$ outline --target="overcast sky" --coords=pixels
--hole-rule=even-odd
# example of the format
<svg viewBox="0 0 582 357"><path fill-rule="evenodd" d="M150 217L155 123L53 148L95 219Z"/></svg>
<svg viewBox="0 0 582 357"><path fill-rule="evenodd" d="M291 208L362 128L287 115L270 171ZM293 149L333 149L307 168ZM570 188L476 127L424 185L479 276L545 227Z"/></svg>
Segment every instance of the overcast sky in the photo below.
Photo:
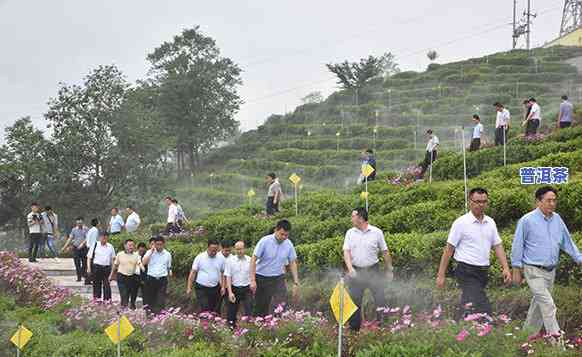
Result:
<svg viewBox="0 0 582 357"><path fill-rule="evenodd" d="M507 50L511 47L512 0L467 1L463 0L372 1L314 0L262 0L162 1L0 0L0 131L20 117L31 116L38 128L45 129L43 116L48 98L56 94L59 82L77 83L93 68L101 64L116 64L132 82L145 76L147 69L146 54L184 29L200 25L203 32L216 40L224 56L230 57L242 67L244 83L240 91L245 102L238 116L244 130L256 127L270 114L291 111L308 92L319 90L327 95L336 88L335 79L326 71L325 63L359 59L370 54L379 55L387 51L394 53L402 70L424 70L428 63L426 51L433 48L441 55L437 61L442 63ZM532 7L539 15L532 28L532 44L540 45L558 35L563 0L534 0ZM518 0L518 13L523 12L527 0Z"/></svg>

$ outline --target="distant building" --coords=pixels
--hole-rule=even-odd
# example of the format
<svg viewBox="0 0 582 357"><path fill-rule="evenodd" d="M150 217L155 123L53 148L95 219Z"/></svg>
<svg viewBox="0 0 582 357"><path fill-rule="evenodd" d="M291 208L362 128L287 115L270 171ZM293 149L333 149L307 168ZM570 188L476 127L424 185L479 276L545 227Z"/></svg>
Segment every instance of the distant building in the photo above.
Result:
<svg viewBox="0 0 582 357"><path fill-rule="evenodd" d="M580 27L573 31L555 39L545 44L543 47L546 48L554 46L567 46L582 47L582 27Z"/></svg>

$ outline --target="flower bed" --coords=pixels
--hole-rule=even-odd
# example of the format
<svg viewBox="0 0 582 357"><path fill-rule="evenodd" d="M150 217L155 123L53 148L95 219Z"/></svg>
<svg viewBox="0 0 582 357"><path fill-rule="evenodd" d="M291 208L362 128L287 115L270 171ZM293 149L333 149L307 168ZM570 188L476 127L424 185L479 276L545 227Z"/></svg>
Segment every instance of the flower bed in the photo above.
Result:
<svg viewBox="0 0 582 357"><path fill-rule="evenodd" d="M38 269L21 262L15 253L0 251L0 290L4 290L16 297L17 302L24 304L32 304L37 305L46 310L64 302L72 297L70 290L55 286L48 278L45 273Z"/></svg>

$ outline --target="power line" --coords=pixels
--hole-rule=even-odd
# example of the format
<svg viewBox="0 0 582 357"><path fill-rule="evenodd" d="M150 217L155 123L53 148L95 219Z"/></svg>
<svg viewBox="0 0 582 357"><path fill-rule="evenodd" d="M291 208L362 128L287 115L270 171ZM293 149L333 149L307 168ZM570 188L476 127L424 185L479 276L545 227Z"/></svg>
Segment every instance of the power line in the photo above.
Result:
<svg viewBox="0 0 582 357"><path fill-rule="evenodd" d="M432 47L404 52L404 56L398 56L401 58L408 58L420 53L423 53L428 50L435 47L443 47L451 45L464 40L490 33L508 26L508 22L504 22L495 25L489 28L473 33L452 40L446 41ZM248 100L243 104L254 104L268 99L286 94L304 88L320 84L331 82L332 79L326 78L328 79L321 79L313 82L278 91L266 94L266 95ZM558 7L552 7L542 11L538 14L543 14L561 9ZM486 24L479 27L487 26Z"/></svg>

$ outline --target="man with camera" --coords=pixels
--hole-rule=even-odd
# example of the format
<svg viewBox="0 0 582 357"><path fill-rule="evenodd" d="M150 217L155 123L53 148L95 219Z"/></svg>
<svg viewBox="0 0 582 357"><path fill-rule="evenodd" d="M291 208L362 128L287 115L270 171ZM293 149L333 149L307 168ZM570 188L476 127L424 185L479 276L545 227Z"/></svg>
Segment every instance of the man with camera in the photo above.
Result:
<svg viewBox="0 0 582 357"><path fill-rule="evenodd" d="M29 245L29 262L37 262L36 258L42 241L43 235L43 220L39 210L39 206L35 201L31 205L31 212L27 216L27 220L29 231L29 236L30 240Z"/></svg>

